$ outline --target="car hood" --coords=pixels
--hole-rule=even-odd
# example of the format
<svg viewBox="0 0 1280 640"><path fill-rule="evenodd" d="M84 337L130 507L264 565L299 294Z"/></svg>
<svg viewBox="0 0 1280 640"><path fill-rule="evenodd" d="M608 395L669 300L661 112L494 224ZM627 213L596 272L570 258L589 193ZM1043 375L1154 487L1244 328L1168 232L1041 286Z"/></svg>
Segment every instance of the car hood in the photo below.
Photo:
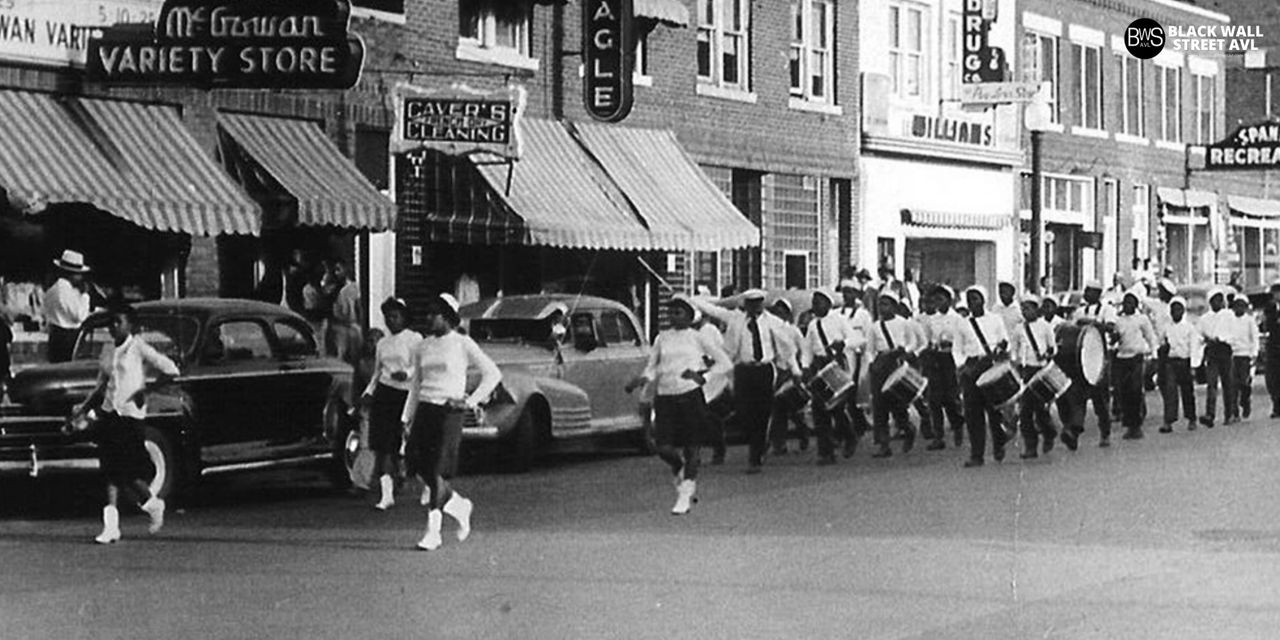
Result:
<svg viewBox="0 0 1280 640"><path fill-rule="evenodd" d="M65 363L40 365L24 369L18 372L10 382L8 387L10 399L16 403L46 410L57 410L66 408L86 397L96 384L99 364L95 359Z"/></svg>

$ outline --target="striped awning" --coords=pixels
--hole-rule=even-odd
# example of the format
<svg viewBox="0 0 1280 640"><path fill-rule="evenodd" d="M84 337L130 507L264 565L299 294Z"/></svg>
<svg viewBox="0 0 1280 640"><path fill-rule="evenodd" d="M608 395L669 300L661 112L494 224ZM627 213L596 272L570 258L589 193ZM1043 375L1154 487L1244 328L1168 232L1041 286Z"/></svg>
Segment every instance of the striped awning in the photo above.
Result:
<svg viewBox="0 0 1280 640"><path fill-rule="evenodd" d="M332 226L388 230L393 228L395 217L395 205L377 190L339 150L317 125L310 122L272 117L219 113L219 124L244 151L276 180L298 204L298 222L303 225Z"/></svg>
<svg viewBox="0 0 1280 640"><path fill-rule="evenodd" d="M479 172L491 188L524 223L527 244L570 248L629 250L648 250L653 244L648 231L634 212L619 189L558 122L529 118L520 123L524 141L522 158L512 166L484 154L470 156ZM510 176L510 191L506 190Z"/></svg>
<svg viewBox="0 0 1280 640"><path fill-rule="evenodd" d="M1158 187L1157 196L1163 203L1169 206L1181 208L1212 208L1217 206L1218 198L1216 193L1207 191Z"/></svg>
<svg viewBox="0 0 1280 640"><path fill-rule="evenodd" d="M576 124L575 129L581 142L622 190L650 228L655 249L678 251L711 251L760 245L760 230L747 219L686 153L672 131L634 128L599 124Z"/></svg>
<svg viewBox="0 0 1280 640"><path fill-rule="evenodd" d="M687 27L689 23L689 13L688 8L682 0L633 0L633 13L635 17L652 19L679 27Z"/></svg>
<svg viewBox="0 0 1280 640"><path fill-rule="evenodd" d="M116 165L126 185L139 195L135 206L110 212L146 228L202 236L225 234L257 234L260 229L260 209L202 149L182 124L176 110L169 107L129 102L88 99L78 99L79 103L105 134L107 141L120 160Z"/></svg>
<svg viewBox="0 0 1280 640"><path fill-rule="evenodd" d="M1280 218L1280 201L1232 195L1227 195L1228 207L1232 210L1245 215L1263 218Z"/></svg>
<svg viewBox="0 0 1280 640"><path fill-rule="evenodd" d="M1004 228L1010 223L1010 216L994 214L983 214L912 209L903 208L901 212L902 223L915 226L943 228L993 230Z"/></svg>

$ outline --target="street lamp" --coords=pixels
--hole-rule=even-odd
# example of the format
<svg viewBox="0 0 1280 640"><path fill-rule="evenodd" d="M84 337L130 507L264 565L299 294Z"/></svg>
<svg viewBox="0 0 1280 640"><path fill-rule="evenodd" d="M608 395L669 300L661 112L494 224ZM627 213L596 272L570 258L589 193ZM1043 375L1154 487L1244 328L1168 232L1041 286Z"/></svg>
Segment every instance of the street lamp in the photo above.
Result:
<svg viewBox="0 0 1280 640"><path fill-rule="evenodd" d="M1042 246L1041 145L1043 132L1049 128L1051 123L1051 112L1048 100L1051 85L1046 82L1041 84L1036 97L1025 105L1024 114L1024 125L1030 133L1031 167L1031 221L1030 244L1031 280L1030 289L1033 293L1040 294L1040 287L1043 245Z"/></svg>

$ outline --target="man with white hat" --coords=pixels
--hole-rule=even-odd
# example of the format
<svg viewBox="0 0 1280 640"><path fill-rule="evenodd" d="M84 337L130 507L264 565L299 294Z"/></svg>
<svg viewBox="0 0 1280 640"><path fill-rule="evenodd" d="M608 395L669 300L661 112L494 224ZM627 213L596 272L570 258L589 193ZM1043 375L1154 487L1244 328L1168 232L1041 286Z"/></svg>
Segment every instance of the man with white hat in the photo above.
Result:
<svg viewBox="0 0 1280 640"><path fill-rule="evenodd" d="M1234 397L1233 352L1230 337L1231 312L1226 309L1226 293L1221 287L1212 287L1207 294L1210 308L1200 319L1199 327L1205 342L1204 357L1207 384L1206 401L1206 409L1200 418L1200 423L1210 428L1214 427L1218 390L1221 385L1225 423L1233 422L1236 417L1234 403L1230 401Z"/></svg>
<svg viewBox="0 0 1280 640"><path fill-rule="evenodd" d="M964 398L965 419L970 439L970 458L965 464L966 468L982 466L984 462L988 428L992 437L993 455L996 461L1003 461L1007 437L1001 413L991 402L987 401L977 383L982 374L993 366L996 359L1002 359L1007 355L1008 335L1002 318L986 313L987 293L984 287L976 284L964 292L971 316L961 326L965 329L959 334L955 347L964 359L959 375Z"/></svg>
<svg viewBox="0 0 1280 640"><path fill-rule="evenodd" d="M1264 353L1264 366L1266 387L1272 403L1271 418L1280 418L1280 281L1276 281L1270 285L1271 299L1263 310L1261 331L1267 334L1267 338Z"/></svg>
<svg viewBox="0 0 1280 640"><path fill-rule="evenodd" d="M879 319L868 340L868 350L872 358L868 379L870 385L875 441L879 447L873 458L883 458L891 456L889 427L889 418L892 413L895 423L905 432L904 455L913 448L916 435L908 417L908 405L891 403L881 392L887 377L904 362L914 364L914 355L924 346L918 342L918 334L907 320L897 315L899 296L887 288L880 292L878 300Z"/></svg>
<svg viewBox="0 0 1280 640"><path fill-rule="evenodd" d="M930 450L945 449L943 415L949 420L953 433L954 442L957 447L962 444L965 425L959 394L959 386L956 369L962 362L957 362L958 353L954 349L956 339L965 329L965 322L952 307L954 296L953 291L945 285L938 285L932 292L929 313L923 313L921 317L929 347L923 352L921 360L924 375L929 382L925 395L930 414L929 421L933 428L933 440L926 448Z"/></svg>
<svg viewBox="0 0 1280 640"><path fill-rule="evenodd" d="M826 291L820 289L813 291L812 308L813 315L802 343L801 364L803 369L810 378L833 361L851 371L851 354L854 349L860 349L864 340L860 333L854 331L849 321L832 310L833 296ZM859 434L853 429L848 412L842 409L828 410L823 402L813 402L811 406L816 434L819 465L830 465L836 462L834 453L836 440L844 442L844 454L847 459L854 453Z"/></svg>
<svg viewBox="0 0 1280 640"><path fill-rule="evenodd" d="M1163 423L1160 433L1171 433L1173 423L1178 419L1178 404L1180 399L1188 431L1196 430L1196 404L1194 386L1194 378L1191 367L1192 356L1202 347L1201 331L1185 316L1187 302L1182 296L1175 296L1170 301L1169 307L1171 316L1171 323L1160 336L1162 351L1166 354L1167 368L1161 389L1164 408Z"/></svg>
<svg viewBox="0 0 1280 640"><path fill-rule="evenodd" d="M46 293L44 300L44 312L48 333L48 359L50 363L66 362L72 359L75 342L82 324L90 315L91 305L86 276L92 270L86 265L84 257L80 252L67 249L53 263L59 270L59 277Z"/></svg>
<svg viewBox="0 0 1280 640"><path fill-rule="evenodd" d="M1110 447L1111 424L1112 420L1110 405L1112 388L1111 367L1114 351L1109 347L1106 351L1102 374L1096 384L1073 390L1068 394L1077 404L1070 410L1074 423L1063 428L1063 437L1070 448L1075 449L1075 442L1082 428L1088 405L1092 403L1100 434L1099 447ZM1102 284L1095 279L1085 283L1082 301L1072 313L1071 318L1076 324L1091 324L1101 330L1108 345L1113 343L1116 312L1114 307L1102 300ZM1077 381L1073 384L1083 384Z"/></svg>
<svg viewBox="0 0 1280 640"><path fill-rule="evenodd" d="M1051 328L1040 314L1040 299L1034 294L1028 293L1023 295L1021 302L1023 320L1010 336L1010 351L1014 362L1018 367L1024 382L1028 382L1044 367L1051 364L1055 348L1055 339ZM1021 458L1030 459L1038 457L1038 448L1043 441L1044 453L1049 453L1053 448L1056 436L1050 417L1048 406L1028 393L1022 396L1018 421L1025 445Z"/></svg>
<svg viewBox="0 0 1280 640"><path fill-rule="evenodd" d="M800 378L800 370L781 321L771 314L765 313L765 292L759 288L743 292L744 310L729 310L696 298L689 300L700 311L723 322L726 326L725 347L734 365L734 395L735 413L748 436L749 450L747 474L761 473L767 445L768 427L772 412L775 378L775 368L790 371L795 377Z"/></svg>
<svg viewBox="0 0 1280 640"><path fill-rule="evenodd" d="M1112 374L1115 381L1116 394L1115 399L1121 413L1121 421L1126 430L1122 438L1127 439L1140 439L1144 436L1141 427L1144 414L1144 368L1145 358L1154 351L1157 343L1155 333L1147 316L1138 312L1142 295L1135 287L1123 295L1120 312L1115 321L1115 330L1117 345Z"/></svg>

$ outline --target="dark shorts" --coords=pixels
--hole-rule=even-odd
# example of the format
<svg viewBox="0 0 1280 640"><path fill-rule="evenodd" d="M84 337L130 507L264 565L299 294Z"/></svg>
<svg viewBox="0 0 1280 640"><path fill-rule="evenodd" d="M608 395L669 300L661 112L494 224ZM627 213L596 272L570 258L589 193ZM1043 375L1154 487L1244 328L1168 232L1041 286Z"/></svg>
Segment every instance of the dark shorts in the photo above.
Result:
<svg viewBox="0 0 1280 640"><path fill-rule="evenodd" d="M109 483L118 486L128 485L135 480L149 481L155 475L155 471L145 447L143 423L140 419L124 417L114 414L104 414L95 428L94 439L97 445L101 471Z"/></svg>
<svg viewBox="0 0 1280 640"><path fill-rule="evenodd" d="M370 412L369 447L373 452L383 455L399 454L403 437L401 418L408 392L378 383L373 395L373 402Z"/></svg>
<svg viewBox="0 0 1280 640"><path fill-rule="evenodd" d="M456 472L464 417L464 412L441 405L419 402L406 447L405 461L408 473L430 479L438 476L447 479L453 477Z"/></svg>
<svg viewBox="0 0 1280 640"><path fill-rule="evenodd" d="M684 394L674 395L659 395L655 397L654 406L655 417L654 438L658 445L680 447L701 445L707 438L709 418L707 405L701 389L695 389Z"/></svg>

